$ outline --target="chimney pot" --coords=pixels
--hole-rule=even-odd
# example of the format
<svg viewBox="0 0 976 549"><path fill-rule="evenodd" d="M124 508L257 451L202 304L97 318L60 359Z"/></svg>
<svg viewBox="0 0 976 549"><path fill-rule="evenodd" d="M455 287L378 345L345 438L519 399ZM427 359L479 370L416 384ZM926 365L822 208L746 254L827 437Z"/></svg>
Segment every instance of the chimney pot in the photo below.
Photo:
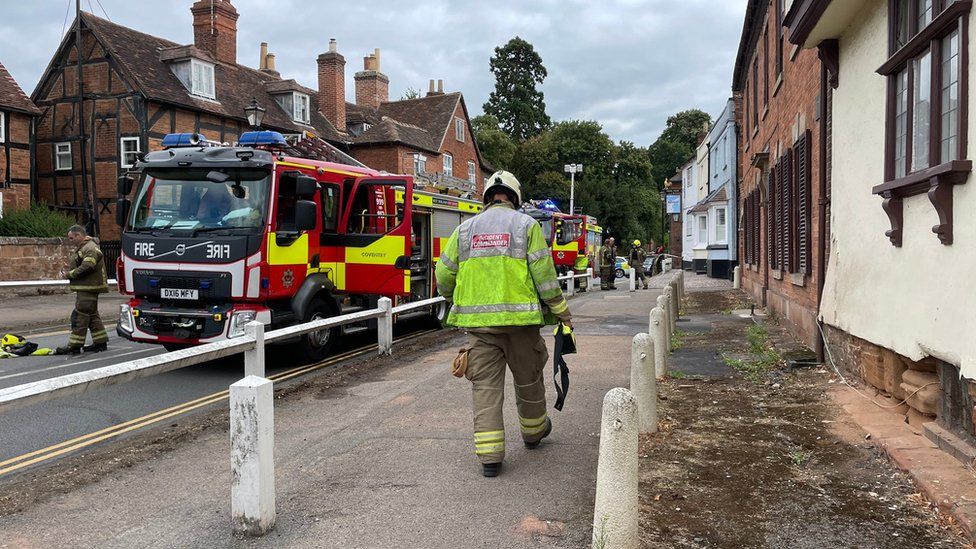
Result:
<svg viewBox="0 0 976 549"><path fill-rule="evenodd" d="M389 78L379 70L379 49L375 49L374 52L364 58L364 70L354 75L356 95L356 105L377 109L381 103L389 101Z"/></svg>
<svg viewBox="0 0 976 549"><path fill-rule="evenodd" d="M443 81L442 79L438 79L438 88L437 90L439 94L442 94L443 92Z"/></svg>
<svg viewBox="0 0 976 549"><path fill-rule="evenodd" d="M266 57L266 61L265 65L267 70L276 72L275 54L269 52Z"/></svg>
<svg viewBox="0 0 976 549"><path fill-rule="evenodd" d="M260 49L259 70L263 70L267 68L268 44L267 42L260 42Z"/></svg>
<svg viewBox="0 0 976 549"><path fill-rule="evenodd" d="M337 42L335 38L330 38L329 45L329 50L327 50L331 53L337 53Z"/></svg>
<svg viewBox="0 0 976 549"><path fill-rule="evenodd" d="M429 82L429 86L428 95L431 95L435 93L435 80L430 78Z"/></svg>

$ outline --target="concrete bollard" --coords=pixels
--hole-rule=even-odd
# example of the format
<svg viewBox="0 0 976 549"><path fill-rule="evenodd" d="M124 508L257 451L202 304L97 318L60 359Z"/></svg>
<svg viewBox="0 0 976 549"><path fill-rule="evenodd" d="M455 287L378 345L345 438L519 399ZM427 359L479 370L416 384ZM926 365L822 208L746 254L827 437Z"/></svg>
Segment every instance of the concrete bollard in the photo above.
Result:
<svg viewBox="0 0 976 549"><path fill-rule="evenodd" d="M598 285L594 282L594 271L592 267L590 267L587 270L588 279L587 277L587 287L590 291Z"/></svg>
<svg viewBox="0 0 976 549"><path fill-rule="evenodd" d="M678 283L679 295L679 299L682 300L686 297L685 293L684 274L684 270L679 270L679 273L676 279Z"/></svg>
<svg viewBox="0 0 976 549"><path fill-rule="evenodd" d="M276 518L273 450L274 446L273 387L272 381L256 376L248 376L229 387L232 482L231 491L233 528L236 533L259 537L270 531L274 526Z"/></svg>
<svg viewBox="0 0 976 549"><path fill-rule="evenodd" d="M669 311L669 315L668 319L670 324L670 330L672 334L676 331L677 309L677 299L673 287L669 285L665 289L665 294L668 300Z"/></svg>
<svg viewBox="0 0 976 549"><path fill-rule="evenodd" d="M638 531L638 447L637 402L631 391L623 388L613 388L606 394L603 405L594 515L592 545L593 549L635 549L639 546Z"/></svg>
<svg viewBox="0 0 976 549"><path fill-rule="evenodd" d="M629 292L636 292L636 268L631 267L629 274Z"/></svg>
<svg viewBox="0 0 976 549"><path fill-rule="evenodd" d="M662 312L665 329L665 334L667 342L667 348L670 352L671 330L670 314L671 310L667 295L662 295L657 297L657 308Z"/></svg>
<svg viewBox="0 0 976 549"><path fill-rule="evenodd" d="M666 316L660 307L656 307L649 313L649 333L652 339L654 355L655 377L663 377L667 376L667 357L669 345L669 340L667 335Z"/></svg>
<svg viewBox="0 0 976 549"><path fill-rule="evenodd" d="M378 318L378 326L377 330L378 342L378 354L383 355L390 355L392 352L393 334L392 301L386 297L381 297L378 301L378 309L383 310L383 316Z"/></svg>
<svg viewBox="0 0 976 549"><path fill-rule="evenodd" d="M736 266L733 270L733 289L737 290L741 288L741 266Z"/></svg>
<svg viewBox="0 0 976 549"><path fill-rule="evenodd" d="M635 335L632 342L631 391L634 395L638 404L638 429L641 434L653 433L657 432L658 423L657 408L657 396L658 390L656 377L654 343L651 336L645 332Z"/></svg>
<svg viewBox="0 0 976 549"><path fill-rule="evenodd" d="M254 348L244 351L244 376L256 376L262 378L266 377L264 334L264 327L263 323L256 321L251 321L245 325L245 334L249 339L254 339L255 343Z"/></svg>

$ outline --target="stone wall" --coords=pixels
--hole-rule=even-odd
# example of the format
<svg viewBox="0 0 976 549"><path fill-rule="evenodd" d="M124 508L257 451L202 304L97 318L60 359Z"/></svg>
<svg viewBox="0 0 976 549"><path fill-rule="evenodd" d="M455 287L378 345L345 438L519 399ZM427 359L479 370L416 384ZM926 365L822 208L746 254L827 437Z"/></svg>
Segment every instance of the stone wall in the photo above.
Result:
<svg viewBox="0 0 976 549"><path fill-rule="evenodd" d="M59 272L68 266L72 247L66 238L42 238L0 237L0 281L15 281L60 280ZM42 286L17 289L0 289L0 296L48 293L61 293L67 291L67 285L63 286Z"/></svg>

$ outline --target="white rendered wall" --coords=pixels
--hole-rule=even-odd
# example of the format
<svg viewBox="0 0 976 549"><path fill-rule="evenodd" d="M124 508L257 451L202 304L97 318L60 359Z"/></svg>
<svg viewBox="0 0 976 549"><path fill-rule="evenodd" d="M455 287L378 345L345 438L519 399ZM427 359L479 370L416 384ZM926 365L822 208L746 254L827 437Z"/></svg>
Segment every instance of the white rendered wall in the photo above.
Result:
<svg viewBox="0 0 976 549"><path fill-rule="evenodd" d="M971 331L976 324L976 292L972 287L976 265L976 184L971 176L968 183L954 187L954 245L944 247L930 228L938 223L937 213L925 193L904 199L904 227L902 248L893 247L883 233L891 227L880 197L871 193L872 186L883 183L886 79L875 72L887 58L887 1L870 0L840 38L840 87L834 93L831 210L831 245L821 316L824 322L915 360L931 355L960 367L964 376L976 379L976 339ZM976 159L976 112L971 92L967 159ZM970 89L974 89L975 69L969 67Z"/></svg>

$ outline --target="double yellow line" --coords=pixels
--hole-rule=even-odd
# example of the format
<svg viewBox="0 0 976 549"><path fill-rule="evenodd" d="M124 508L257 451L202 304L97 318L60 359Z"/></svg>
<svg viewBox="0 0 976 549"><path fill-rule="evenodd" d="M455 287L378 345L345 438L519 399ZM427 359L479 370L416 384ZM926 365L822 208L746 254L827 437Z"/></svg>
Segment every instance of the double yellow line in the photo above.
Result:
<svg viewBox="0 0 976 549"><path fill-rule="evenodd" d="M220 402L228 398L229 390L224 390L109 427L12 458L0 462L0 476L15 472L22 469L92 445L105 440L139 429L211 404ZM268 377L271 381L280 382L333 365L344 360L357 357L377 349L377 344L372 344L330 358L315 364L293 368ZM426 330L399 338L395 341L404 341L422 336L437 330Z"/></svg>

